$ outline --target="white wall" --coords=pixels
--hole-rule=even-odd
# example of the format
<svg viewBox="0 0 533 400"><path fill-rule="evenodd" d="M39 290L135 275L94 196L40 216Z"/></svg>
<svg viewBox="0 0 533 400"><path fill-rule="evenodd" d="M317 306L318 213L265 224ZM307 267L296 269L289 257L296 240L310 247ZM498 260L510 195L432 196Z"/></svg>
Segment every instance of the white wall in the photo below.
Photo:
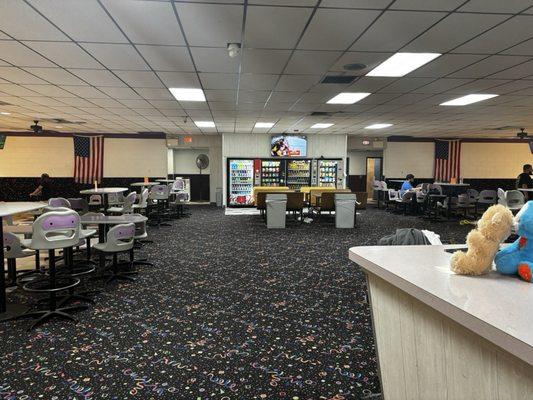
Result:
<svg viewBox="0 0 533 400"><path fill-rule="evenodd" d="M53 177L72 177L74 161L73 150L73 139L69 137L29 137L7 136L5 148L0 151L0 177L38 177L44 172L48 173ZM167 161L165 139L128 139L106 138L104 145L104 177L127 177L162 176L166 175Z"/></svg>
<svg viewBox="0 0 533 400"><path fill-rule="evenodd" d="M226 201L226 184L227 174L226 170L228 158L270 158L270 143L272 134L222 134L222 161L221 165L223 173L223 179L222 181L224 205ZM308 143L307 154L307 158L318 158L322 156L325 158L342 158L346 163L347 151L347 135L327 135L315 134L313 135L307 135Z"/></svg>
<svg viewBox="0 0 533 400"><path fill-rule="evenodd" d="M383 172L386 178L400 178L405 177L408 173L412 173L418 178L429 178L433 177L434 163L434 142L388 142L386 147L383 152L384 162Z"/></svg>
<svg viewBox="0 0 533 400"><path fill-rule="evenodd" d="M533 156L530 151L528 141L514 143L478 142L463 142L461 146L461 174L463 178L492 179L514 179L522 170L523 164L533 163ZM387 178L403 177L408 173L412 173L419 178L432 178L434 174L434 142L388 142L384 154L384 173Z"/></svg>
<svg viewBox="0 0 533 400"><path fill-rule="evenodd" d="M383 151L357 150L348 150L349 166L349 175L366 175L366 161L367 157L383 157Z"/></svg>
<svg viewBox="0 0 533 400"><path fill-rule="evenodd" d="M200 171L196 165L196 159L198 155L202 154L206 154L210 158L210 154L209 153L209 149L174 149L174 174L185 174L183 175L192 174L199 174ZM203 170L202 169L202 174L210 174L210 169L212 163L210 159L209 167Z"/></svg>

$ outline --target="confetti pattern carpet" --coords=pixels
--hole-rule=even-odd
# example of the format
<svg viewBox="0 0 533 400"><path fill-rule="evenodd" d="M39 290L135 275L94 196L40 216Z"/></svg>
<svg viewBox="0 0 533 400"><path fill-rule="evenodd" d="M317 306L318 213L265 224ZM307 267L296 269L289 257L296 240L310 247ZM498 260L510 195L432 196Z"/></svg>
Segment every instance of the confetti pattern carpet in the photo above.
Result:
<svg viewBox="0 0 533 400"><path fill-rule="evenodd" d="M171 227L154 228L150 233L155 242L141 251L157 264L154 268L141 267L138 282L112 286L96 297L97 304L78 315L78 325L55 320L27 334L28 320L0 324L0 397L12 399L218 399L378 399L380 390L364 276L358 267L347 259L348 248L355 245L375 244L378 239L400 227L428 228L440 233L445 241L461 242L469 228L453 224L431 224L414 217L404 217L370 209L362 212L355 230L336 230L331 222L307 225L291 224L283 231L267 231L259 216L225 216L223 211L209 207L195 207L190 218L174 221ZM16 292L9 296L25 298Z"/></svg>

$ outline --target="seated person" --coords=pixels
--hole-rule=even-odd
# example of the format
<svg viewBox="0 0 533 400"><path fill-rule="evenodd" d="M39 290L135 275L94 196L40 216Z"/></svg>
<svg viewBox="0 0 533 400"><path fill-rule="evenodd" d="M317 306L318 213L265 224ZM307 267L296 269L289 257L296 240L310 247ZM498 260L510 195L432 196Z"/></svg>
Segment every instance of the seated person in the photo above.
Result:
<svg viewBox="0 0 533 400"><path fill-rule="evenodd" d="M530 177L533 172L533 168L531 164L525 164L523 167L523 171L517 178L516 185L517 189L523 188L528 189L533 189L533 179ZM527 192L523 192L526 202L528 199L533 199L533 194Z"/></svg>
<svg viewBox="0 0 533 400"><path fill-rule="evenodd" d="M37 200L46 201L50 199L51 195L51 189L52 181L47 173L43 173L40 179L39 184L35 190L31 193L29 195L32 199Z"/></svg>
<svg viewBox="0 0 533 400"><path fill-rule="evenodd" d="M414 185L414 175L412 174L408 174L406 175L406 179L403 183L399 192L402 197L404 193L411 190L414 190L413 183Z"/></svg>

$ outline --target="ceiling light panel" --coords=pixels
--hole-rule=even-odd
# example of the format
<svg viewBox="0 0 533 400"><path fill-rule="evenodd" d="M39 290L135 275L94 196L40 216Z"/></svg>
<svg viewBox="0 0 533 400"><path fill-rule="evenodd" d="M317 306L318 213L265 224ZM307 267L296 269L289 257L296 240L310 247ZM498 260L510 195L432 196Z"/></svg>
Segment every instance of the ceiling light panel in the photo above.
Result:
<svg viewBox="0 0 533 400"><path fill-rule="evenodd" d="M327 101L328 104L353 104L363 99L371 94L372 93L354 92L342 92Z"/></svg>
<svg viewBox="0 0 533 400"><path fill-rule="evenodd" d="M206 100L204 93L202 89L180 88L169 88L169 90L176 100L181 101L190 101L205 102Z"/></svg>
<svg viewBox="0 0 533 400"><path fill-rule="evenodd" d="M440 53L396 53L368 73L367 76L388 77L400 77L404 76L410 72L415 70L440 56Z"/></svg>
<svg viewBox="0 0 533 400"><path fill-rule="evenodd" d="M496 94L471 94L454 99L453 99L440 104L442 106L463 106L471 104L499 96Z"/></svg>

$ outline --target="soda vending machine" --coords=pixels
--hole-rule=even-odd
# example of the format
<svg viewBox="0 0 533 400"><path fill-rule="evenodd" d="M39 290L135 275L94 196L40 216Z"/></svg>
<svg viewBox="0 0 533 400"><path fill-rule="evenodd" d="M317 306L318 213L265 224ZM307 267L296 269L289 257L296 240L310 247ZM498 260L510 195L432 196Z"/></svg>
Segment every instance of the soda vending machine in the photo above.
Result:
<svg viewBox="0 0 533 400"><path fill-rule="evenodd" d="M254 163L254 159L228 159L227 164L228 177L227 182L227 206L252 206L254 202L253 193L255 172Z"/></svg>

